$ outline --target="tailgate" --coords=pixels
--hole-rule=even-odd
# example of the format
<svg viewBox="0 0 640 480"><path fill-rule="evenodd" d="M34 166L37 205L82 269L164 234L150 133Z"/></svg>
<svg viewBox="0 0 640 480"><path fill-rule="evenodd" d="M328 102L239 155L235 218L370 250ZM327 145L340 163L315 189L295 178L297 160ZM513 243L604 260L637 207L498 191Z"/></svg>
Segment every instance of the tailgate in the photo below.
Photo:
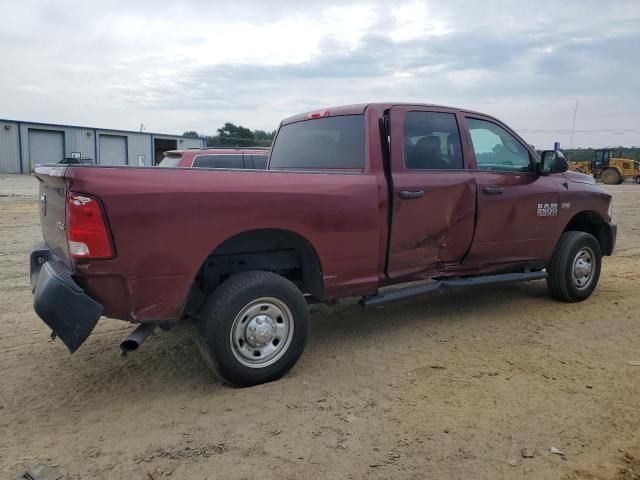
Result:
<svg viewBox="0 0 640 480"><path fill-rule="evenodd" d="M62 261L70 265L65 221L67 182L64 175L68 167L54 166L38 166L35 171L35 175L39 183L39 197L40 219L43 236L48 248Z"/></svg>

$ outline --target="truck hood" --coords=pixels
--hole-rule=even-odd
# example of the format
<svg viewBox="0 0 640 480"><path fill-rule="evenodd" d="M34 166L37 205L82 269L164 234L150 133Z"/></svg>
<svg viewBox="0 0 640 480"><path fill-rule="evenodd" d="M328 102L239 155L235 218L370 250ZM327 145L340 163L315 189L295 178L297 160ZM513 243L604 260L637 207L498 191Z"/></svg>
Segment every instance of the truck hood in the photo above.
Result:
<svg viewBox="0 0 640 480"><path fill-rule="evenodd" d="M578 172L568 171L563 174L565 178L569 181L576 183L581 183L595 185L595 181L593 177L589 175Z"/></svg>

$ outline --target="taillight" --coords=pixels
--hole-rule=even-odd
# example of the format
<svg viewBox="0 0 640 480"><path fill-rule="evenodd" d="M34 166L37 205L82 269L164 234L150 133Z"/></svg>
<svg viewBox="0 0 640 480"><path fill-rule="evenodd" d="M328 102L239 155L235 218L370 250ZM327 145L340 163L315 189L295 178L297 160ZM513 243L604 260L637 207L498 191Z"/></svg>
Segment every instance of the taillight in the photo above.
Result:
<svg viewBox="0 0 640 480"><path fill-rule="evenodd" d="M75 258L90 259L103 259L113 257L113 252L108 231L99 201L91 197L70 192L67 196L66 221L67 236L70 255Z"/></svg>

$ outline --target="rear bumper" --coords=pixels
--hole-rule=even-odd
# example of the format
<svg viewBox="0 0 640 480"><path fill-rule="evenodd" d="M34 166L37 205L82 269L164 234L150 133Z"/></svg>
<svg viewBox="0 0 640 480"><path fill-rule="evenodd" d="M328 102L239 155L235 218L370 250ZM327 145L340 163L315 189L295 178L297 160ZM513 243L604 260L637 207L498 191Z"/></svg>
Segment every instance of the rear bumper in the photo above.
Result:
<svg viewBox="0 0 640 480"><path fill-rule="evenodd" d="M104 307L88 296L80 286L73 280L72 273L68 267L54 256L52 252L45 247L38 245L32 249L30 257L30 275L32 287L34 294L34 310L43 321L52 329L54 334L62 340L71 353L75 352L90 335L102 313Z"/></svg>

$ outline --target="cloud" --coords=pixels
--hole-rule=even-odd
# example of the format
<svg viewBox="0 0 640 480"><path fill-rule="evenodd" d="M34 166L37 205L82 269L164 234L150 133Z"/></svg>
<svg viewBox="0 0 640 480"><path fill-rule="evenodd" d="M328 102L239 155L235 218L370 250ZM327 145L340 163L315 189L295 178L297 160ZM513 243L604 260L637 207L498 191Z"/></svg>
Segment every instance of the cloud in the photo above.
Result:
<svg viewBox="0 0 640 480"><path fill-rule="evenodd" d="M394 25L389 34L389 38L395 42L424 38L430 36L441 36L451 31L445 22L439 19L430 12L425 2L415 1L414 2L393 6L390 13L393 20Z"/></svg>
<svg viewBox="0 0 640 480"><path fill-rule="evenodd" d="M159 6L154 1L66 2L6 2L1 5L0 59L6 67L0 70L0 117L130 128L142 122L154 131L180 132L191 128L208 134L228 120L254 128L273 129L283 117L306 110L346 103L393 100L448 104L487 111L520 130L565 130L570 127L576 98L580 101L576 129L598 131L575 134L574 143L581 145L640 144L640 133L628 132L617 137L599 130L640 129L640 91L637 87L640 8L636 1L525 2L492 1L478 2L458 0L344 3L331 1L217 2L194 0ZM526 140L541 146L568 139L567 134L529 133Z"/></svg>

